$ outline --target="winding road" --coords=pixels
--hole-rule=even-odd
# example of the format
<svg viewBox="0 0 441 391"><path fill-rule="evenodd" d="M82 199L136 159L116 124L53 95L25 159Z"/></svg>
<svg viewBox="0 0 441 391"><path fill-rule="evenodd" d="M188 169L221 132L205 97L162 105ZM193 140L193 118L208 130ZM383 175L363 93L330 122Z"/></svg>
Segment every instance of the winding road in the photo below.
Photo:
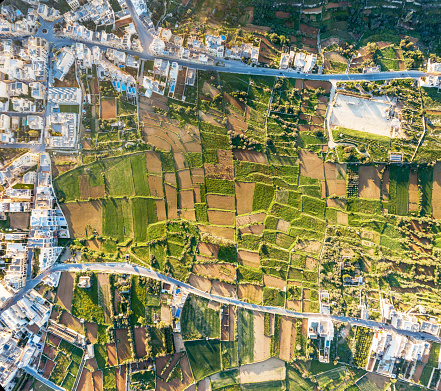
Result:
<svg viewBox="0 0 441 391"><path fill-rule="evenodd" d="M415 332L397 329L388 324L374 321L348 317L344 316L328 315L313 313L302 313L289 310L280 307L264 306L249 303L233 298L229 298L217 296L202 291L188 284L157 272L151 269L125 263L79 263L75 264L63 263L54 265L45 271L36 278L30 281L8 301L6 301L0 310L0 314L19 300L28 292L41 282L46 276L53 272L60 272L65 271L69 272L92 271L107 273L139 275L147 277L178 286L185 289L192 294L223 304L229 305L230 304L249 310L264 312L299 318L330 319L337 322L344 322L354 325L366 327L377 330L381 329L394 331L399 334L410 337L441 343L441 338L433 335L422 332Z"/></svg>

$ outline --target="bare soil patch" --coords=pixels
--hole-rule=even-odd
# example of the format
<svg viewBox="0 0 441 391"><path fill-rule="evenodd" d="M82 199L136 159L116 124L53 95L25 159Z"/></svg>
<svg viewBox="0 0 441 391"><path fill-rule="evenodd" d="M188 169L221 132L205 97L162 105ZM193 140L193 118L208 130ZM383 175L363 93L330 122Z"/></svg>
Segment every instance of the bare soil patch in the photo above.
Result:
<svg viewBox="0 0 441 391"><path fill-rule="evenodd" d="M381 184L379 168L372 166L359 166L359 198L380 199L380 188Z"/></svg>
<svg viewBox="0 0 441 391"><path fill-rule="evenodd" d="M346 210L346 199L334 198L329 198L326 200L327 206L327 207L338 208L343 209L341 210Z"/></svg>
<svg viewBox="0 0 441 391"><path fill-rule="evenodd" d="M261 235L264 229L265 229L265 225L263 224L254 224L256 225L251 225L247 227L240 228L239 230L241 234L248 234Z"/></svg>
<svg viewBox="0 0 441 391"><path fill-rule="evenodd" d="M265 154L259 152L247 150L233 149L234 158L238 160L251 162L264 164L268 164L267 158Z"/></svg>
<svg viewBox="0 0 441 391"><path fill-rule="evenodd" d="M234 298L236 295L236 289L235 285L229 284L221 281L215 280L213 280L212 283L211 292L209 292L213 295L226 297L230 297Z"/></svg>
<svg viewBox="0 0 441 391"><path fill-rule="evenodd" d="M288 232L290 225L291 224L287 221L282 219L279 219L277 223L276 229L283 232Z"/></svg>
<svg viewBox="0 0 441 391"><path fill-rule="evenodd" d="M233 115L227 115L227 126L228 130L232 130L237 133L242 134L246 133L247 127L247 123L244 121Z"/></svg>
<svg viewBox="0 0 441 391"><path fill-rule="evenodd" d="M208 279L194 274L190 274L189 281L190 284L196 288L200 290L208 293L211 289L211 281Z"/></svg>
<svg viewBox="0 0 441 391"><path fill-rule="evenodd" d="M278 18L285 19L290 17L290 13L289 12L277 11L276 13L276 17Z"/></svg>
<svg viewBox="0 0 441 391"><path fill-rule="evenodd" d="M250 225L256 223L261 223L263 224L266 217L266 213L255 213L257 214L252 214L244 216L238 216L236 220L236 226L241 227L239 226Z"/></svg>
<svg viewBox="0 0 441 391"><path fill-rule="evenodd" d="M309 89L316 89L320 88L320 87L324 89L326 94L329 94L331 89L331 83L327 81L309 80L304 80L304 85L303 83L304 88Z"/></svg>
<svg viewBox="0 0 441 391"><path fill-rule="evenodd" d="M236 272L236 268L234 265L227 263L215 263L217 264L210 263L205 264L194 264L192 269L193 273L207 276L211 278L215 278L231 282L235 282Z"/></svg>
<svg viewBox="0 0 441 391"><path fill-rule="evenodd" d="M441 191L441 162L437 162L439 163L436 163L433 169L433 181L432 198L432 202L433 216L436 220L441 218L441 197L439 197L439 195Z"/></svg>
<svg viewBox="0 0 441 391"><path fill-rule="evenodd" d="M279 356L282 360L289 362L291 358L291 345L296 341L291 341L292 330L293 326L293 318L285 316L282 316L281 319L280 331L281 331L280 341Z"/></svg>
<svg viewBox="0 0 441 391"><path fill-rule="evenodd" d="M11 213L9 214L10 222L10 227L13 228L17 229L26 230L29 228L30 220L30 213L28 212L20 212L16 213Z"/></svg>
<svg viewBox="0 0 441 391"><path fill-rule="evenodd" d="M74 285L74 273L62 272L59 283L59 286L63 288L57 290L56 303L61 305L69 311L71 311Z"/></svg>
<svg viewBox="0 0 441 391"><path fill-rule="evenodd" d="M240 101L228 94L224 92L224 98L227 103L235 107L241 111L244 112L245 110L245 103L244 103Z"/></svg>
<svg viewBox="0 0 441 391"><path fill-rule="evenodd" d="M237 209L237 213L238 215L252 212L253 201L253 197L254 193L255 183L241 182L235 182L235 189Z"/></svg>
<svg viewBox="0 0 441 391"><path fill-rule="evenodd" d="M57 347L58 347L61 341L61 338L52 334L48 334L47 336L47 340L52 344Z"/></svg>
<svg viewBox="0 0 441 391"><path fill-rule="evenodd" d="M104 98L106 99L101 99L101 118L104 119L109 119L116 118L117 116L117 107L116 98Z"/></svg>
<svg viewBox="0 0 441 391"><path fill-rule="evenodd" d="M206 178L215 179L219 179L234 180L234 167L229 165L227 166L219 164L209 164L205 163L204 166L205 172L205 176Z"/></svg>
<svg viewBox="0 0 441 391"><path fill-rule="evenodd" d="M103 309L106 323L109 324L113 323L112 322L111 315L111 310L112 302L111 304L110 286L109 282L108 275L104 273L98 273L97 276L98 291L102 292L103 304Z"/></svg>
<svg viewBox="0 0 441 391"><path fill-rule="evenodd" d="M63 212L68 222L71 236L76 238L87 236L86 229L86 225L97 231L100 236L102 233L102 205L101 201L86 201L84 202L76 202L66 203L62 205Z"/></svg>
<svg viewBox="0 0 441 391"><path fill-rule="evenodd" d="M280 381L285 379L286 375L285 361L273 357L261 362L250 364L242 365L240 368L240 381L242 384L249 383L254 383L274 381Z"/></svg>
<svg viewBox="0 0 441 391"><path fill-rule="evenodd" d="M388 200L389 198L389 187L390 171L387 167L383 173L383 175L381 189L381 196L383 200Z"/></svg>
<svg viewBox="0 0 441 391"><path fill-rule="evenodd" d="M192 168L191 171L192 179L193 183L204 183L205 179L204 170L203 168Z"/></svg>
<svg viewBox="0 0 441 391"><path fill-rule="evenodd" d="M280 289L284 289L286 284L285 280L284 280L280 278L269 275L264 274L263 277L263 279L264 285L270 287Z"/></svg>
<svg viewBox="0 0 441 391"><path fill-rule="evenodd" d="M166 382L159 377L157 377L156 389L163 391L180 391L185 389L193 382L193 378L191 372L189 363L186 355L184 354L181 358L180 363L182 371L183 377L183 381L179 378L175 379L170 382ZM162 370L165 365L168 361L170 356L164 356L160 358L157 358L156 362L157 366L157 373L159 373L158 368L159 366L163 366L160 368L162 372ZM167 369L167 372L163 375L166 376L172 370L176 363L172 362L170 366L170 370ZM176 354L177 358L181 356L183 354ZM166 362L164 364L159 360L165 360ZM178 361L175 358L173 361Z"/></svg>
<svg viewBox="0 0 441 391"><path fill-rule="evenodd" d="M293 310L297 312L302 312L302 301L300 300L287 300L286 303L288 309Z"/></svg>
<svg viewBox="0 0 441 391"><path fill-rule="evenodd" d="M409 190L408 188L409 196L409 203L408 208L409 206L409 212L419 211L418 210L419 199L418 184L418 176L417 172L410 172L409 177Z"/></svg>
<svg viewBox="0 0 441 391"><path fill-rule="evenodd" d="M244 284L239 284L238 287L238 295L239 299L246 300L249 302L253 303L260 304L262 303L263 295L263 289L261 286L253 284L246 283Z"/></svg>
<svg viewBox="0 0 441 391"><path fill-rule="evenodd" d="M155 200L156 209L157 217L158 221L162 221L167 219L167 217L165 205L165 201L162 199L158 200Z"/></svg>
<svg viewBox="0 0 441 391"><path fill-rule="evenodd" d="M174 172L172 173L165 173L164 176L164 182L171 185L176 186L177 186L177 182L175 173Z"/></svg>
<svg viewBox="0 0 441 391"><path fill-rule="evenodd" d="M219 237L227 240L234 241L235 230L234 228L224 227L220 227L205 225L199 224L198 227L201 232L210 234L216 237Z"/></svg>
<svg viewBox="0 0 441 391"><path fill-rule="evenodd" d="M254 360L258 362L268 359L271 355L271 337L264 335L264 313L262 312L254 311Z"/></svg>
<svg viewBox="0 0 441 391"><path fill-rule="evenodd" d="M171 314L170 307L166 305L163 304L161 307L161 321L171 324Z"/></svg>
<svg viewBox="0 0 441 391"><path fill-rule="evenodd" d="M90 342L91 343L95 343L97 342L98 330L98 324L89 322L85 322L86 333L86 337Z"/></svg>
<svg viewBox="0 0 441 391"><path fill-rule="evenodd" d="M235 223L235 214L236 213L227 211L211 210L207 210L208 218L209 223L217 225L226 225L233 226Z"/></svg>
<svg viewBox="0 0 441 391"><path fill-rule="evenodd" d="M295 245L295 249L300 251L312 253L316 253L320 251L321 247L321 242L320 242L316 240L304 240L299 242Z"/></svg>
<svg viewBox="0 0 441 391"><path fill-rule="evenodd" d="M240 250L239 249L237 259L238 257L238 262L243 265L251 267L258 268L260 267L260 258L259 253L245 250Z"/></svg>
<svg viewBox="0 0 441 391"><path fill-rule="evenodd" d="M424 368L424 365L420 364L418 364L416 368L414 374L413 379L417 384L419 381Z"/></svg>

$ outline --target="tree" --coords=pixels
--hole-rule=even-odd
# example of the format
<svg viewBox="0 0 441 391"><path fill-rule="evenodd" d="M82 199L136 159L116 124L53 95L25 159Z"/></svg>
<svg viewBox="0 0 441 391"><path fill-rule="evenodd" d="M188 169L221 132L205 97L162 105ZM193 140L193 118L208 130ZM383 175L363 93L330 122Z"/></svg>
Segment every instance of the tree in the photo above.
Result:
<svg viewBox="0 0 441 391"><path fill-rule="evenodd" d="M377 44L374 42L369 42L366 47L367 51L369 54L373 54L379 49Z"/></svg>

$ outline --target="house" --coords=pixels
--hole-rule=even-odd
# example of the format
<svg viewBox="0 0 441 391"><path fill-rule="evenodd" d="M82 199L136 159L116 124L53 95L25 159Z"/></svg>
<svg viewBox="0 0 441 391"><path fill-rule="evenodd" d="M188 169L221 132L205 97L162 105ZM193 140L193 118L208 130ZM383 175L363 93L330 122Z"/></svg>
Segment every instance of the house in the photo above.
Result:
<svg viewBox="0 0 441 391"><path fill-rule="evenodd" d="M9 96L14 96L27 95L28 93L28 85L25 83L17 81L13 81L15 82L11 82L7 83L8 92Z"/></svg>
<svg viewBox="0 0 441 391"><path fill-rule="evenodd" d="M157 56L163 54L165 50L165 42L160 39L155 37L151 44L150 43L149 49L151 53Z"/></svg>
<svg viewBox="0 0 441 391"><path fill-rule="evenodd" d="M75 61L75 56L72 49L69 47L64 47L61 53L57 58L54 65L54 77L62 81Z"/></svg>
<svg viewBox="0 0 441 391"><path fill-rule="evenodd" d="M11 119L8 115L4 114L1 114L0 117L0 131L4 132L8 132L10 128Z"/></svg>
<svg viewBox="0 0 441 391"><path fill-rule="evenodd" d="M28 115L27 118L27 124L31 130L43 130L44 126L44 121L42 117L35 115Z"/></svg>
<svg viewBox="0 0 441 391"><path fill-rule="evenodd" d="M73 11L77 10L80 6L80 4L78 0L67 0L68 5L70 6Z"/></svg>
<svg viewBox="0 0 441 391"><path fill-rule="evenodd" d="M427 73L441 73L441 63L435 62L430 59L429 60L427 66Z"/></svg>
<svg viewBox="0 0 441 391"><path fill-rule="evenodd" d="M431 334L437 336L439 335L440 328L440 324L436 322L435 318L430 318L428 321L426 320L421 321L421 326L420 331L423 332Z"/></svg>
<svg viewBox="0 0 441 391"><path fill-rule="evenodd" d="M332 341L334 337L334 328L332 320L328 319L316 318L308 318L308 330L307 337L311 339L321 339L319 349L319 361L329 363L329 355Z"/></svg>
<svg viewBox="0 0 441 391"><path fill-rule="evenodd" d="M10 101L11 101L12 105L12 110L18 112L36 112L36 107L35 103L31 100L23 98L12 97Z"/></svg>
<svg viewBox="0 0 441 391"><path fill-rule="evenodd" d="M169 42L172 37L173 34L172 34L171 30L164 28L160 27L158 35L158 38L166 42Z"/></svg>
<svg viewBox="0 0 441 391"><path fill-rule="evenodd" d="M86 289L92 287L91 280L90 276L81 276L79 279L78 283L78 287Z"/></svg>
<svg viewBox="0 0 441 391"><path fill-rule="evenodd" d="M29 83L29 88L31 88L31 97L38 100L44 100L46 97L46 89L43 83L39 82L31 82L33 83Z"/></svg>

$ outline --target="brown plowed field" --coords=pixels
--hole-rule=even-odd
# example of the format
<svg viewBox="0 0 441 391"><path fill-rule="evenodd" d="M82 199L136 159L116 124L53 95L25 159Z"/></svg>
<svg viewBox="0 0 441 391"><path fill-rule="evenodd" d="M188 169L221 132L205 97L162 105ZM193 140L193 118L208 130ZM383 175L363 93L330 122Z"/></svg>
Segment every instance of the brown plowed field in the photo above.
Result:
<svg viewBox="0 0 441 391"><path fill-rule="evenodd" d="M165 205L165 201L162 199L160 200L155 200L156 209L157 217L158 221L162 221L167 219L167 217Z"/></svg>
<svg viewBox="0 0 441 391"><path fill-rule="evenodd" d="M134 334L136 350L136 356L139 358L145 357L147 353L146 350L146 339L147 331L145 327L135 327L134 330Z"/></svg>
<svg viewBox="0 0 441 391"><path fill-rule="evenodd" d="M288 232L290 225L291 224L287 221L282 219L279 219L277 223L276 229L280 231L287 232Z"/></svg>
<svg viewBox="0 0 441 391"><path fill-rule="evenodd" d="M187 358L185 354L181 358L180 363L182 371L183 377L183 381L179 378L175 379L170 382L166 382L159 377L157 377L156 390L165 391L180 391L186 389L189 384L193 382L193 378L191 372L189 363ZM161 373L163 369L168 362L170 356L165 356L156 358L157 373ZM177 360L182 354L176 354L169 368L165 372L164 376L165 378L174 366Z"/></svg>
<svg viewBox="0 0 441 391"><path fill-rule="evenodd" d="M409 212L419 211L418 210L419 199L418 188L418 177L417 172L410 172L409 177L409 190L408 188L409 196Z"/></svg>
<svg viewBox="0 0 441 391"><path fill-rule="evenodd" d="M78 384L77 391L88 391L93 390L93 384L92 375L90 371L86 368L83 368L83 370Z"/></svg>
<svg viewBox="0 0 441 391"><path fill-rule="evenodd" d="M50 375L55 365L55 362L49 359L46 362L46 364L43 375L45 378L49 378Z"/></svg>
<svg viewBox="0 0 441 391"><path fill-rule="evenodd" d="M238 287L238 295L239 299L246 299L250 302L258 304L262 304L263 294L263 289L261 286L247 283L245 284L239 284Z"/></svg>
<svg viewBox="0 0 441 391"><path fill-rule="evenodd" d="M243 161L245 161L264 164L268 164L267 158L265 154L259 152L247 150L234 149L233 152L235 159Z"/></svg>
<svg viewBox="0 0 441 391"><path fill-rule="evenodd" d="M68 312L64 311L60 321L60 324L64 325L69 328L83 335L85 334L84 331L83 325L78 318L75 317Z"/></svg>
<svg viewBox="0 0 441 391"><path fill-rule="evenodd" d="M95 198L99 198L104 197L105 193L105 189L104 186L90 186L89 180L89 176L87 175L81 175L80 177L79 175L80 192L80 196L82 200L88 200L89 197Z"/></svg>
<svg viewBox="0 0 441 391"><path fill-rule="evenodd" d="M224 98L227 103L235 107L241 111L244 112L245 110L245 103L241 102L230 95L224 92Z"/></svg>
<svg viewBox="0 0 441 391"><path fill-rule="evenodd" d="M63 286L63 289L57 289L56 303L65 307L69 311L71 311L72 305L73 292L74 284L74 273L62 272L59 283L59 286Z"/></svg>
<svg viewBox="0 0 441 391"><path fill-rule="evenodd" d="M104 98L106 99L101 99L101 118L104 119L109 119L116 118L117 116L117 106L116 99L114 98Z"/></svg>
<svg viewBox="0 0 441 391"><path fill-rule="evenodd" d="M192 209L190 210L181 210L180 215L180 217L187 220L196 221L195 211Z"/></svg>
<svg viewBox="0 0 441 391"><path fill-rule="evenodd" d="M163 185L163 181L161 176L149 175L148 178L148 182L150 193L152 196L161 198L164 197Z"/></svg>
<svg viewBox="0 0 441 391"><path fill-rule="evenodd" d="M101 201L92 201L88 202L74 202L62 204L62 209L69 225L71 236L76 237L86 237L86 226L90 226L97 231L100 236L102 233L102 205Z"/></svg>
<svg viewBox="0 0 441 391"><path fill-rule="evenodd" d="M116 349L115 343L110 343L106 344L108 358L108 362L109 366L114 366L118 364L117 354Z"/></svg>
<svg viewBox="0 0 441 391"><path fill-rule="evenodd" d="M146 159L146 163L147 171L150 173L162 174L162 166L160 156L157 152L151 151L146 151L145 153Z"/></svg>
<svg viewBox="0 0 441 391"><path fill-rule="evenodd" d="M436 163L433 169L433 181L432 198L432 202L433 216L436 220L441 218L441 197L439 197L439 194L441 194L441 162L437 162L439 163Z"/></svg>
<svg viewBox="0 0 441 391"><path fill-rule="evenodd" d="M167 184L164 185L167 203L167 211L168 219L177 219L177 193L175 188Z"/></svg>
<svg viewBox="0 0 441 391"><path fill-rule="evenodd" d="M235 222L235 213L233 212L224 211L212 210L207 210L208 218L209 223L217 225L226 225L233 226Z"/></svg>
<svg viewBox="0 0 441 391"><path fill-rule="evenodd" d="M251 267L258 268L260 267L260 258L259 253L245 250L240 250L239 249L237 258L239 263L243 265Z"/></svg>
<svg viewBox="0 0 441 391"><path fill-rule="evenodd" d="M132 356L131 352L131 348L130 344L128 340L128 329L124 328L126 329L116 329L115 332L117 348L118 359L119 363L123 363L128 360L130 360Z"/></svg>
<svg viewBox="0 0 441 391"><path fill-rule="evenodd" d="M97 370L92 373L93 382L94 386L94 391L103 391L103 375L101 370Z"/></svg>
<svg viewBox="0 0 441 391"><path fill-rule="evenodd" d="M234 180L234 167L232 166L228 166L217 164L209 164L205 163L204 165L205 173L205 177L208 178L213 179L217 179Z"/></svg>
<svg viewBox="0 0 441 391"><path fill-rule="evenodd" d="M303 87L306 89L316 89L321 87L322 88L325 90L326 94L330 93L331 87L331 83L327 81L309 80L304 80Z"/></svg>
<svg viewBox="0 0 441 391"><path fill-rule="evenodd" d="M208 293L211 289L211 281L208 279L194 274L190 274L189 281L190 284L196 288L200 290Z"/></svg>
<svg viewBox="0 0 441 391"><path fill-rule="evenodd" d="M61 338L52 334L48 334L47 336L47 340L52 344L57 347L58 347L61 341Z"/></svg>
<svg viewBox="0 0 441 391"><path fill-rule="evenodd" d="M236 205L237 209L237 214L239 215L252 212L253 199L255 184L254 182L250 183L244 182L235 182Z"/></svg>
<svg viewBox="0 0 441 391"><path fill-rule="evenodd" d="M209 194L206 196L208 207L208 208L212 208L226 210L234 211L235 209L235 197L233 196L221 195Z"/></svg>
<svg viewBox="0 0 441 391"><path fill-rule="evenodd" d="M179 189L188 189L192 188L192 183L189 169L185 169L177 172L178 183Z"/></svg>
<svg viewBox="0 0 441 391"><path fill-rule="evenodd" d="M226 281L233 282L235 281L236 273L236 267L231 264L225 263L218 263L216 264L210 263L206 264L194 264L192 269L193 273L204 275L213 278L221 279Z"/></svg>
<svg viewBox="0 0 441 391"><path fill-rule="evenodd" d="M285 287L286 282L283 279L269 275L264 274L263 277L263 281L265 286L271 287L273 288L284 289Z"/></svg>
<svg viewBox="0 0 441 391"><path fill-rule="evenodd" d="M43 353L51 359L54 360L57 354L57 349L45 343Z"/></svg>
<svg viewBox="0 0 441 391"><path fill-rule="evenodd" d="M116 379L116 391L126 391L126 374L127 370L126 369L126 365L118 367L115 367Z"/></svg>
<svg viewBox="0 0 441 391"><path fill-rule="evenodd" d="M179 191L179 198L180 208L183 209L194 209L194 194L192 189L188 189L190 190L183 190Z"/></svg>
<svg viewBox="0 0 441 391"><path fill-rule="evenodd" d="M176 176L174 172L173 173L169 173L169 172L164 174L164 182L170 184L174 186L178 185L177 184Z"/></svg>
<svg viewBox="0 0 441 391"><path fill-rule="evenodd" d="M193 168L192 170L191 168L191 173L193 181L193 183L204 183L205 179L204 173L204 169L202 168Z"/></svg>
<svg viewBox="0 0 441 391"><path fill-rule="evenodd" d="M86 338L91 342L89 343L93 343L97 342L98 330L98 324L89 322L85 322L86 334Z"/></svg>
<svg viewBox="0 0 441 391"><path fill-rule="evenodd" d="M219 237L227 240L234 241L235 232L235 228L223 227L219 227L206 225L198 224L198 227L201 232L208 233L216 237Z"/></svg>
<svg viewBox="0 0 441 391"><path fill-rule="evenodd" d="M380 188L381 184L380 173L380 168L372 166L359 166L359 197L362 198L376 199L380 199Z"/></svg>
<svg viewBox="0 0 441 391"><path fill-rule="evenodd" d="M184 154L180 153L174 153L173 156L175 164L177 170L180 170L188 168L186 162Z"/></svg>
<svg viewBox="0 0 441 391"><path fill-rule="evenodd" d="M236 297L236 288L234 285L223 282L217 280L213 280L210 294L214 295L233 298Z"/></svg>
<svg viewBox="0 0 441 391"><path fill-rule="evenodd" d="M207 256L211 256L215 258L217 258L219 250L219 246L214 244L199 242L197 247L200 254L206 255Z"/></svg>
<svg viewBox="0 0 441 391"><path fill-rule="evenodd" d="M262 312L254 311L254 361L258 362L262 361L271 357L271 337L264 335L264 313Z"/></svg>

